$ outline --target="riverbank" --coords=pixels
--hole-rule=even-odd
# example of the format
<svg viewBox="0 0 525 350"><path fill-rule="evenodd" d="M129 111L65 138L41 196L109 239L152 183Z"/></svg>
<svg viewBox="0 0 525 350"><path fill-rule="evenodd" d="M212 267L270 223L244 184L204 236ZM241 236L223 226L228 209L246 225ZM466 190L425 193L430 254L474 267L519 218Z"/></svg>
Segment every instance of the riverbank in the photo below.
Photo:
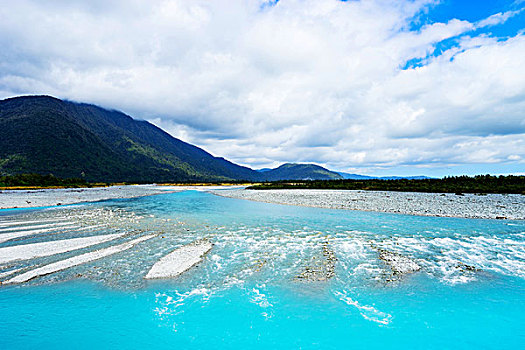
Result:
<svg viewBox="0 0 525 350"><path fill-rule="evenodd" d="M280 190L241 190L210 191L217 195L234 198L270 203L325 208L384 212L428 216L497 219L525 219L525 195L513 194L489 194L485 195L469 194L459 195L447 193L390 192L384 191L321 190L292 190L288 189Z"/></svg>

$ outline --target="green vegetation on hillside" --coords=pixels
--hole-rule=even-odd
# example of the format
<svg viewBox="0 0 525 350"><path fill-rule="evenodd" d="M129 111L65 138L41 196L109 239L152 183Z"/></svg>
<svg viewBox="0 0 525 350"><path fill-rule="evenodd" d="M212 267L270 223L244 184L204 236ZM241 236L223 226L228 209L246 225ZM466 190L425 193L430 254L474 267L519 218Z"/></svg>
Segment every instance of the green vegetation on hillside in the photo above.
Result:
<svg viewBox="0 0 525 350"><path fill-rule="evenodd" d="M261 181L276 181L293 179L302 180L333 180L342 179L341 175L320 166L313 164L305 164L287 163L276 168L260 173L260 177Z"/></svg>
<svg viewBox="0 0 525 350"><path fill-rule="evenodd" d="M64 101L48 96L24 96L0 100L0 174L11 175L32 173L45 175L51 173L60 178L81 178L91 182L169 183L180 182L188 183L246 181L251 182L291 179L341 179L340 175L313 164L286 164L266 172L259 172L233 163L223 158L213 156L202 149L175 138L147 121L136 120L121 112L105 109L92 105Z"/></svg>
<svg viewBox="0 0 525 350"><path fill-rule="evenodd" d="M49 175L31 174L18 174L20 175L8 176L0 176L0 187L5 187L9 188L14 187L70 187L89 187L93 185L88 183L84 180L79 178L70 178L64 179L58 178L50 174Z"/></svg>
<svg viewBox="0 0 525 350"><path fill-rule="evenodd" d="M136 120L118 111L108 110L92 105L64 101L47 96L23 96L0 101L0 174L13 175L26 173L47 174L51 173L60 178L81 178L91 182L125 182L142 183L165 182L202 182L246 180L258 180L259 174L254 170L234 164L222 158L216 157L197 147L175 138L148 122Z"/></svg>
<svg viewBox="0 0 525 350"><path fill-rule="evenodd" d="M440 179L407 179L385 180L371 179L373 180L339 180L317 181L306 181L296 182L284 181L262 184L248 187L248 189L266 190L267 189L318 189L351 190L392 191L417 192L448 193L506 193L525 194L525 176L501 176L479 175L472 177L467 176L447 177Z"/></svg>

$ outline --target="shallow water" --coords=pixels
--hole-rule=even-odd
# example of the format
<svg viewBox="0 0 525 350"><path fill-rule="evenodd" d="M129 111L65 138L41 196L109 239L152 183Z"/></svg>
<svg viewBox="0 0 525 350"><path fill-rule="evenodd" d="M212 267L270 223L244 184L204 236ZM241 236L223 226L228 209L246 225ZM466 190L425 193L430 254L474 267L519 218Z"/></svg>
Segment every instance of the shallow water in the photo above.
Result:
<svg viewBox="0 0 525 350"><path fill-rule="evenodd" d="M158 236L121 253L33 280L25 284L0 287L0 336L3 348L56 348L60 347L163 348L343 348L519 348L525 341L525 221L443 218L275 205L220 197L200 192L188 191L154 196L40 210L0 210L0 222L47 220L73 220L85 230L48 232L2 243L0 247L119 232L130 233L127 237L77 251L0 266L1 272L17 269L29 270L33 267L120 243L135 237L152 233ZM176 248L202 238L208 239L215 245L203 262L175 280L147 281L142 278L155 262ZM382 250L418 265L419 271L395 274L394 268L379 258ZM307 269L314 272L310 278L300 278ZM337 261L328 260L326 251L332 252ZM328 278L326 272L333 268L335 276Z"/></svg>

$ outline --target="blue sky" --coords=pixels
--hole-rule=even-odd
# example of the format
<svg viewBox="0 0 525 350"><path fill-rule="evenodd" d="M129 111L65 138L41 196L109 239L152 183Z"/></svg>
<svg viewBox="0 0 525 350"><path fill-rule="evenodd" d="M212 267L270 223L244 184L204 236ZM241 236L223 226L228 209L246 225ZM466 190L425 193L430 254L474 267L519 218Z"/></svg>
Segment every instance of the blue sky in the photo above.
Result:
<svg viewBox="0 0 525 350"><path fill-rule="evenodd" d="M422 16L422 22L426 23L441 22L445 22L451 19L455 18L472 22L480 21L497 13L501 13L518 10L523 7L523 1L507 0L445 0L441 1L435 1L436 5L431 7L427 14Z"/></svg>
<svg viewBox="0 0 525 350"><path fill-rule="evenodd" d="M474 23L481 21L498 14L512 14L506 21L497 25L483 27L474 29L466 35L479 36L483 35L497 38L501 40L515 36L524 30L525 18L524 1L508 0L472 1L474 0L444 0L436 1L434 5L429 6L428 10L415 17L411 24L411 30L420 30L423 26L435 23L445 23L453 19L457 19L467 21ZM448 38L435 44L435 50L429 55L434 56L440 56L443 52L459 45L459 40L464 33L462 35L455 37ZM421 58L406 63L408 64L402 68L407 68L423 65Z"/></svg>
<svg viewBox="0 0 525 350"><path fill-rule="evenodd" d="M29 94L45 94L121 110L135 117L151 121L176 137L204 148L213 154L253 168L274 167L286 162L311 162L345 172L378 175L429 175L525 173L525 1L415 0L198 0L106 1L54 0L44 3L34 0L0 1L0 98Z"/></svg>

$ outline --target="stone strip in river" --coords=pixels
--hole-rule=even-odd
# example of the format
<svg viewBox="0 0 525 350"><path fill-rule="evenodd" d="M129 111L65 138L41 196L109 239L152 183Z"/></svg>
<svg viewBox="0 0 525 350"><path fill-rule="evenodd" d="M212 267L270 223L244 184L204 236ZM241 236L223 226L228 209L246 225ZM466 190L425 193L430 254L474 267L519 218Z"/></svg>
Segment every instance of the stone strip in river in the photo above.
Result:
<svg viewBox="0 0 525 350"><path fill-rule="evenodd" d="M162 258L156 263L153 266L145 277L146 279L167 278L172 278L181 274L200 262L204 256L212 249L213 245L210 241L204 240L180 247Z"/></svg>
<svg viewBox="0 0 525 350"><path fill-rule="evenodd" d="M127 242L106 248L83 254L43 266L16 276L2 283L3 284L23 283L37 277L50 274L102 258L131 248L138 243L148 240L156 236L155 234L150 234L152 235L143 236Z"/></svg>

